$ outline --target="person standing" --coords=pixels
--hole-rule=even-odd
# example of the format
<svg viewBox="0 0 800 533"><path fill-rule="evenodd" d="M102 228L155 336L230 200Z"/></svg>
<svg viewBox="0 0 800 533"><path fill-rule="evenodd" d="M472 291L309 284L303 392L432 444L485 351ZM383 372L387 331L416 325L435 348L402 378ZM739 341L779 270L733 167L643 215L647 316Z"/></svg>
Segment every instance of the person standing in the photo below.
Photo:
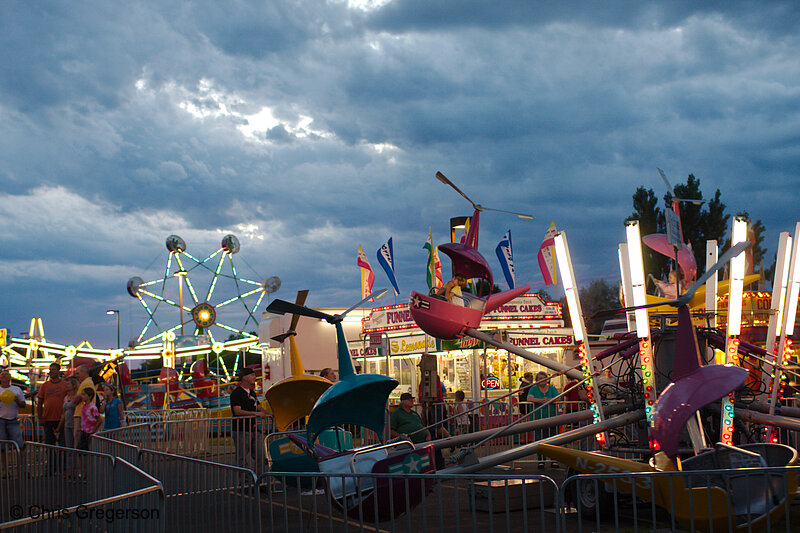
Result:
<svg viewBox="0 0 800 533"><path fill-rule="evenodd" d="M11 384L11 374L6 368L0 371L0 440L10 440L16 443L21 450L23 443L23 439L18 418L18 414L19 408L26 406L23 390L19 387ZM7 469L5 453L0 454L0 472L3 476L7 476Z"/></svg>
<svg viewBox="0 0 800 533"><path fill-rule="evenodd" d="M74 436L74 430L75 410L76 406L80 401L78 389L79 384L77 378L71 376L64 380L68 386L68 392L64 398L62 419L57 429L61 433L63 433L65 441L65 447L74 448L76 444Z"/></svg>
<svg viewBox="0 0 800 533"><path fill-rule="evenodd" d="M83 392L86 388L90 388L93 392L92 397L96 396L96 386L89 373L89 368L85 365L81 365L75 368L74 374L79 382L78 391L78 402L76 405L74 413L74 441L77 446L81 438L81 421L83 402Z"/></svg>
<svg viewBox="0 0 800 533"><path fill-rule="evenodd" d="M525 372L520 381L520 387L518 391L519 411L521 416L527 415L531 410L531 406L528 402L527 398L531 387L533 383L533 376L532 372Z"/></svg>
<svg viewBox="0 0 800 533"><path fill-rule="evenodd" d="M102 384L102 392L105 399L104 406L104 418L105 416L104 427L106 430L119 428L125 425L124 420L124 413L122 403L116 392L115 387L109 383Z"/></svg>
<svg viewBox="0 0 800 533"><path fill-rule="evenodd" d="M469 432L469 418L467 414L468 407L465 401L465 393L461 390L455 391L455 398L456 402L453 411L455 426L455 435L463 435Z"/></svg>
<svg viewBox="0 0 800 533"><path fill-rule="evenodd" d="M91 436L99 429L102 424L102 418L94 400L96 392L91 387L87 387L82 390L80 395L82 403L81 410L81 415L80 436L77 448L83 450L89 450Z"/></svg>
<svg viewBox="0 0 800 533"><path fill-rule="evenodd" d="M554 401L550 401L559 396L558 390L554 386L550 385L550 381L548 375L541 371L536 374L535 384L529 388L528 401L535 405L534 419L539 420L556 416L557 414L557 406ZM555 433L555 428L551 426L535 430L534 440L537 441L549 437ZM539 455L539 467L543 469L545 465L543 456Z"/></svg>
<svg viewBox="0 0 800 533"><path fill-rule="evenodd" d="M257 475L263 470L265 459L263 442L259 442L260 433L257 429L255 417L265 418L268 414L259 403L254 389L256 376L252 368L243 368L239 374L239 382L236 388L231 392L230 403L234 419L232 423L232 431L235 447L237 461L240 467L252 469ZM254 465L250 466L251 461Z"/></svg>
<svg viewBox="0 0 800 533"><path fill-rule="evenodd" d="M70 389L69 384L61 378L60 364L56 362L50 364L49 371L49 379L42 384L37 393L37 415L43 427L44 444L65 446L65 435L59 428L63 413L64 399Z"/></svg>

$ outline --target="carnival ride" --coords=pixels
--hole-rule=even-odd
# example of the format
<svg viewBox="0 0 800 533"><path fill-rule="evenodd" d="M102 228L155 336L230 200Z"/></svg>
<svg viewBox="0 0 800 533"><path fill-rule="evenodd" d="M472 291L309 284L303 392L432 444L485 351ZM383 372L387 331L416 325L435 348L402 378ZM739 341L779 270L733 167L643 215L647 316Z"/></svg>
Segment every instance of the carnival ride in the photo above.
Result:
<svg viewBox="0 0 800 533"><path fill-rule="evenodd" d="M552 369L564 372L571 377L582 377L580 373L545 357L529 352L497 339L478 330L483 316L528 291L531 287L528 285L483 296L463 292L462 298L464 305L446 300L433 288L427 295L412 291L409 302L409 310L418 327L431 336L446 340L469 336L510 352ZM477 204L440 172L435 176L443 183L453 188L473 206L474 212L466 238L460 243L446 243L437 248L450 257L453 267L453 273L485 281L488 287L494 287L494 279L486 258L478 251L479 217L481 211L495 211L513 214L521 218L531 219L530 215L497 209L487 208Z"/></svg>
<svg viewBox="0 0 800 533"><path fill-rule="evenodd" d="M292 313L296 316L305 316L325 320L336 327L339 380L322 393L309 413L304 432L288 432L288 438L314 460L319 471L329 474L342 474L327 477L327 488L337 506L343 509L349 516L379 522L398 516L419 503L425 494L422 488L412 488L407 496L402 478L346 478L343 474L429 473L435 471L431 447L417 449L408 441L366 446L353 449L334 449L317 442L321 435L339 426L352 425L372 430L382 439L385 423L385 408L390 394L398 384L398 380L378 374L356 374L347 346L341 322L347 314L367 301L385 294L386 289L368 296L339 315L331 315L298 304L275 299L266 310L278 314ZM301 469L296 471L309 471L307 462L289 462L280 456L275 466L282 468L289 466ZM283 455L292 455L292 451L285 448Z"/></svg>
<svg viewBox="0 0 800 533"><path fill-rule="evenodd" d="M307 375L295 340L297 325L301 314L293 314L289 329L284 333L271 338L281 344L288 339L290 348L291 372L290 376L272 385L264 391L264 396L270 407L276 428L280 431L285 431L295 423L309 415L318 399L333 384L328 380L319 376ZM299 291L294 305L303 306L308 294L308 290Z"/></svg>
<svg viewBox="0 0 800 533"><path fill-rule="evenodd" d="M192 325L192 336L208 335L208 339L192 339L195 344L203 343L209 346L216 341L212 328L222 330L225 334L246 337L257 337L246 331L248 326L258 327L257 311L265 295L276 292L281 286L280 279L274 276L259 282L240 277L233 258L241 249L240 243L236 235L228 234L223 237L220 248L203 259L196 258L187 251L186 242L176 234L166 238L166 246L169 252L162 277L147 282L137 276L130 278L126 286L130 296L137 299L148 316L146 323L134 341L135 344L146 344L163 337L165 333L183 331L185 325ZM240 304L245 316L244 324L238 328L222 321L221 311L227 311L232 304ZM215 289L222 280L235 290L236 295L215 303ZM192 283L192 275L211 275L202 300L195 288L197 282ZM178 313L166 312L163 319L155 317L161 304L177 309ZM185 305L183 294L184 283L191 297L191 306ZM251 307L247 302L247 297L255 297L256 301ZM237 319L237 313L229 312L230 319ZM178 269L172 271L173 260ZM149 306L144 296L152 300ZM152 326L156 331L148 336ZM181 318L175 322L176 314ZM188 318L184 321L184 311Z"/></svg>
<svg viewBox="0 0 800 533"><path fill-rule="evenodd" d="M110 377L119 369L119 386L127 409L159 409L203 407L226 411L228 396L221 393L220 382L228 381L243 363L244 356L256 347L259 338L246 330L258 327L257 313L264 297L280 289L280 279L273 276L260 283L240 277L233 257L241 248L238 238L229 233L223 237L220 248L201 261L188 253L185 241L177 235L170 235L165 242L168 253L163 277L145 282L139 277L131 277L127 283L127 293L141 303L147 317L144 327L128 348L96 349L86 341L76 346L50 342L45 338L42 318L33 318L27 338L14 338L4 347L2 356L14 369L15 379L28 382L28 374L39 376L39 370L58 360L66 370L84 363L93 370ZM127 361L160 360L164 363L155 384L132 379ZM221 356L225 352L239 353L231 369L227 367ZM209 283L200 299L197 290L201 281ZM191 304L183 302L183 285L188 289ZM182 335L186 325L190 325L191 335ZM257 350L252 357L261 360L261 351ZM244 322L237 327L233 325L243 317ZM179 362L192 361L191 368ZM226 296L215 301L224 290ZM260 374L262 365L257 365L256 372ZM250 305L247 299L256 299Z"/></svg>
<svg viewBox="0 0 800 533"><path fill-rule="evenodd" d="M672 383L667 386L655 402L650 430L650 447L656 454L656 462L649 464L619 458L609 455L562 448L545 444L538 446L539 452L582 473L684 471L742 467L776 467L791 466L797 462L797 451L781 444L761 443L738 447L720 443L714 449L701 451L694 456L681 461L678 457L682 429L699 410L730 395L745 382L749 372L740 366L725 364L701 366L702 360L688 304L697 289L723 265L750 246L750 242L741 242L729 249L685 294L666 303L678 308L678 323ZM798 487L793 475L783 482L781 475L764 475L763 486L746 489L737 485L727 491L701 476L687 488L684 477L654 477L652 490L643 490L632 480L617 482L616 487L672 512L678 521L702 531L727 529L731 516L735 517L735 530L751 530L771 521L780 513L784 512L787 501ZM664 305L659 303L625 308L612 312L628 311Z"/></svg>

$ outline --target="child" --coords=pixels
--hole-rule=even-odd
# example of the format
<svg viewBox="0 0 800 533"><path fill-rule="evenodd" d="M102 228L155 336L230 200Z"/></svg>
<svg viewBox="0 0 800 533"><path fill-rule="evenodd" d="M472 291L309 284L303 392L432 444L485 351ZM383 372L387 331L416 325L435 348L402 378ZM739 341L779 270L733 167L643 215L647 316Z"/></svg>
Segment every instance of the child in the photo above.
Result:
<svg viewBox="0 0 800 533"><path fill-rule="evenodd" d="M77 448L84 450L89 450L89 443L91 435L97 431L102 424L102 420L98 409L94 402L95 391L89 387L85 387L81 393L81 399L83 403L81 410L81 430L80 439Z"/></svg>
<svg viewBox="0 0 800 533"><path fill-rule="evenodd" d="M466 413L468 408L464 401L465 395L462 390L458 390L455 394L456 403L454 409L453 414L455 417L455 435L462 435L469 432L469 419Z"/></svg>
<svg viewBox="0 0 800 533"><path fill-rule="evenodd" d="M103 385L103 394L105 399L104 406L105 424L103 428L107 430L121 428L124 424L124 415L122 403L118 396L116 395L116 391L113 385L107 383Z"/></svg>

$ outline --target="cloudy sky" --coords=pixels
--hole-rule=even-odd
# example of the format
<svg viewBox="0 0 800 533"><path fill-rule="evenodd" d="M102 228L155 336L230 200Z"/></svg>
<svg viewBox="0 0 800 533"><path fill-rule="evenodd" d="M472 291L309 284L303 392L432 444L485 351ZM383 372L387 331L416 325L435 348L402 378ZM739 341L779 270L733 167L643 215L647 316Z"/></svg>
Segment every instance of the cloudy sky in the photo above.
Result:
<svg viewBox="0 0 800 533"><path fill-rule="evenodd" d="M360 298L356 251L362 244L376 271L376 286L389 286L375 259L376 249L392 235L402 298L425 287L425 240L430 226L436 243L445 242L449 217L470 214L469 204L433 177L439 169L481 205L534 214L533 222L486 211L481 219L481 248L501 279L493 248L506 230L512 229L518 281L544 286L534 255L551 220L567 233L579 283L618 277L616 250L635 189L642 184L664 194L657 165L676 183L693 172L707 198L719 187L728 213L746 210L766 226L770 259L781 231L793 231L800 214L800 10L796 2L643 2L633 1L492 2L442 0L180 1L0 2L0 299L0 325L16 337L35 315L43 317L48 339L73 344L86 338L98 348L116 344L116 325L105 309L120 309L123 344L142 329L147 315L124 288L133 275L148 281L164 276L167 235L180 234L195 257L204 258L218 249L223 235L233 232L242 243L234 262L240 277L256 280L278 275L284 284L275 296L293 300L296 289L310 288L310 306L346 306ZM236 294L231 286L214 294L218 301ZM195 280L200 293L208 281Z"/></svg>

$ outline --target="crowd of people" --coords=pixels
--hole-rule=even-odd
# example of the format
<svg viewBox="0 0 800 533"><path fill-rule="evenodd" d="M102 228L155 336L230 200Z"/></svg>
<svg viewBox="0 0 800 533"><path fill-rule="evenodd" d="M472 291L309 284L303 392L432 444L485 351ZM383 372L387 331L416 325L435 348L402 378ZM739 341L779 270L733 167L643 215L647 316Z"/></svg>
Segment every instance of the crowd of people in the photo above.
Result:
<svg viewBox="0 0 800 533"><path fill-rule="evenodd" d="M47 380L39 387L34 396L36 418L42 428L43 440L45 444L88 449L91 436L102 429L113 429L125 425L123 405L114 385L90 376L89 368L85 365L77 366L69 377L63 377L60 364L56 362L50 364ZM10 440L23 447L23 435L20 427L19 410L27 405L25 394L19 386L11 384L11 372L3 368L0 372L0 440Z"/></svg>

